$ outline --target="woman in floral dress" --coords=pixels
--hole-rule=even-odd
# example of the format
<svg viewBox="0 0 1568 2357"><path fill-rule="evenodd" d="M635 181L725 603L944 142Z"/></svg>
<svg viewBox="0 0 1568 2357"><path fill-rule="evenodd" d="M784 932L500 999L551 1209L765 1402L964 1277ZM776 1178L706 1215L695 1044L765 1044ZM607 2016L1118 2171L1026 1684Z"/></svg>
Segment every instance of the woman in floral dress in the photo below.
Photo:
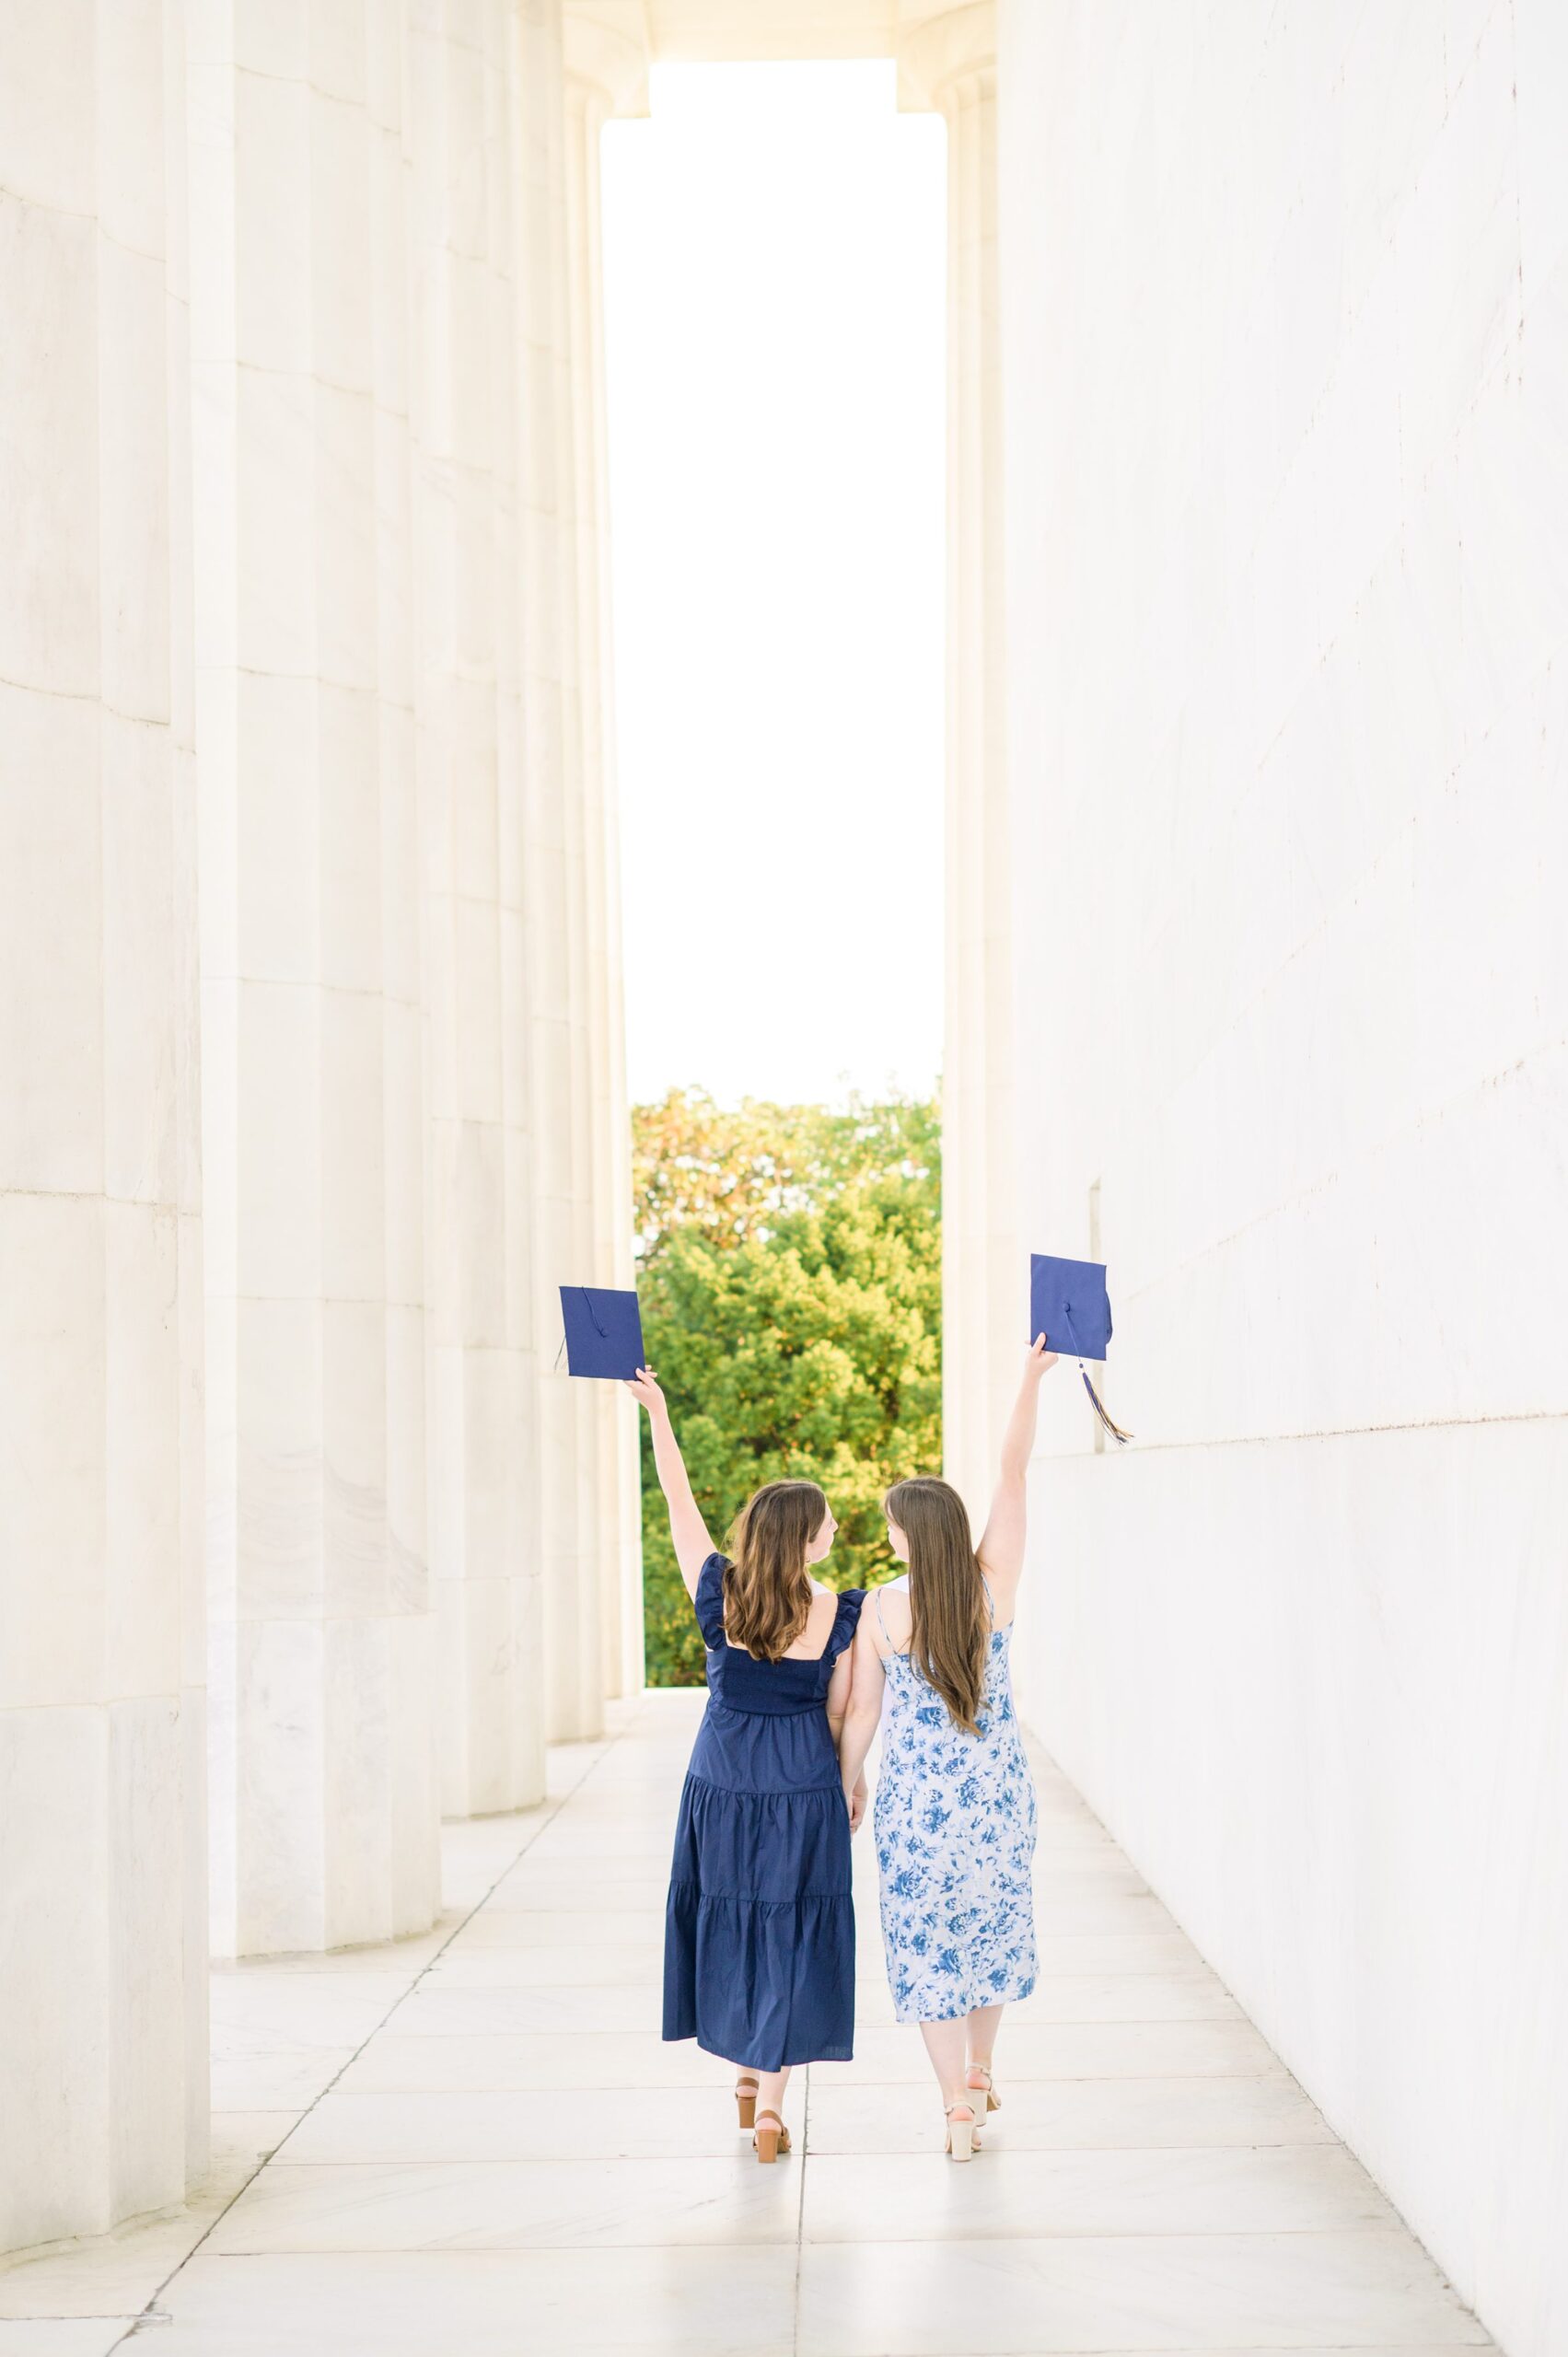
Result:
<svg viewBox="0 0 1568 2357"><path fill-rule="evenodd" d="M991 2064L1004 2004L1029 1995L1037 1972L1030 1876L1036 1824L1035 1793L1013 1706L1008 1663L1010 1631L1025 1554L1027 1469L1034 1443L1040 1378L1056 1361L1040 1336L1030 1352L1005 1437L998 1486L978 1551L958 1494L943 1481L922 1477L895 1484L885 1499L892 1552L910 1566L907 1576L875 1591L855 1639L853 1690L840 1747L845 1794L854 1791L879 1722L886 1716L874 1816L887 1964L897 2019L919 2024L942 2091L951 2157L970 2159L986 2110L999 2108Z"/></svg>

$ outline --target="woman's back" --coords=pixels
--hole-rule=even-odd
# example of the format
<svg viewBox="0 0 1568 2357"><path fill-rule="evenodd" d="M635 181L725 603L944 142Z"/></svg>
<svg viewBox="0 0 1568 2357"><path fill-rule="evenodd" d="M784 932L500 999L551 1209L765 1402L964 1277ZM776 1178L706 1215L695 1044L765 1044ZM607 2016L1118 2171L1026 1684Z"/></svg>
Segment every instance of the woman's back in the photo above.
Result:
<svg viewBox="0 0 1568 2357"><path fill-rule="evenodd" d="M889 1686L887 1713L894 1718L910 1712L920 1713L915 1724L937 1733L943 1721L954 1735L973 1741L979 1739L953 1723L947 1706L922 1673L912 1654L912 1613L908 1573L872 1591ZM1001 1703L1011 1719L1010 1622L988 1628L981 1667L981 1724L983 1731L987 1714ZM992 1599L991 1584L981 1574L989 1608ZM940 1722L928 1714L934 1705L940 1710Z"/></svg>
<svg viewBox="0 0 1568 2357"><path fill-rule="evenodd" d="M853 1591L817 1602L798 1643L819 1636L822 1649L813 1656L790 1651L775 1662L757 1657L728 1642L724 1615L725 1557L715 1553L703 1568L693 1605L705 1644L709 1703L692 1751L692 1771L726 1790L756 1792L828 1786L838 1792L837 1750L827 1715L827 1699L835 1666L854 1633L864 1592Z"/></svg>

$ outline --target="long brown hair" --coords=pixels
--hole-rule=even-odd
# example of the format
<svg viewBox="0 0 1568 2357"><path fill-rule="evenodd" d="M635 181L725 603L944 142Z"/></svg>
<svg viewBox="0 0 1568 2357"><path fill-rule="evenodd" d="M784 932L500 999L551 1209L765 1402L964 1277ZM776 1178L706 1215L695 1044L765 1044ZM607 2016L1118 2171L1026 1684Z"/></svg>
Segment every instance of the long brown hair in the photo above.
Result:
<svg viewBox="0 0 1568 2357"><path fill-rule="evenodd" d="M787 1480L768 1483L755 1492L738 1515L729 1538L731 1560L724 1577L725 1626L729 1642L761 1659L778 1661L806 1628L814 1594L806 1555L828 1515L828 1502L819 1486L807 1480Z"/></svg>
<svg viewBox="0 0 1568 2357"><path fill-rule="evenodd" d="M894 1484L885 1495L884 1508L908 1538L912 1625L910 1656L917 1669L946 1703L952 1720L966 1732L977 1734L990 1642L990 1620L981 1572L973 1548L967 1511L958 1492L940 1479L915 1476Z"/></svg>

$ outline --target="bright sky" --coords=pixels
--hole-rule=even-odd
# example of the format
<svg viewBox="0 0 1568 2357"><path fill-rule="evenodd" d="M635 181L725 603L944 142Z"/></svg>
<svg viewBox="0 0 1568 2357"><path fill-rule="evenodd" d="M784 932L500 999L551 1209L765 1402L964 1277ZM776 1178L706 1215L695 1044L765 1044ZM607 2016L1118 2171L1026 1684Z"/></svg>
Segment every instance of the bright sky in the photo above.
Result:
<svg viewBox="0 0 1568 2357"><path fill-rule="evenodd" d="M614 617L631 1095L642 1102L679 1083L789 1102L935 1086L941 1055L944 540L945 133L938 116L897 113L890 63L656 68L651 120L607 125L602 157Z"/></svg>

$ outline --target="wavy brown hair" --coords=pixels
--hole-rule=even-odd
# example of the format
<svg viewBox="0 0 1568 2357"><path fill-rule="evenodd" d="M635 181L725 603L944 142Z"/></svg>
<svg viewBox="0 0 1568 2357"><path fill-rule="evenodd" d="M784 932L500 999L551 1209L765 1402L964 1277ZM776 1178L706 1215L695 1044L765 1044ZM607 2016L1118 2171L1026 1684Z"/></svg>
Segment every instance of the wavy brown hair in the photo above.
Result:
<svg viewBox="0 0 1568 2357"><path fill-rule="evenodd" d="M731 1558L724 1576L725 1628L729 1642L763 1660L778 1661L806 1628L814 1592L806 1555L828 1515L828 1501L819 1485L807 1480L786 1480L767 1483L754 1493L738 1514L728 1538Z"/></svg>
<svg viewBox="0 0 1568 2357"><path fill-rule="evenodd" d="M895 1483L885 1495L884 1510L908 1538L912 1626L910 1657L918 1670L944 1701L953 1721L965 1731L976 1735L990 1642L990 1620L983 1583L963 1501L950 1485L932 1477L915 1477Z"/></svg>

